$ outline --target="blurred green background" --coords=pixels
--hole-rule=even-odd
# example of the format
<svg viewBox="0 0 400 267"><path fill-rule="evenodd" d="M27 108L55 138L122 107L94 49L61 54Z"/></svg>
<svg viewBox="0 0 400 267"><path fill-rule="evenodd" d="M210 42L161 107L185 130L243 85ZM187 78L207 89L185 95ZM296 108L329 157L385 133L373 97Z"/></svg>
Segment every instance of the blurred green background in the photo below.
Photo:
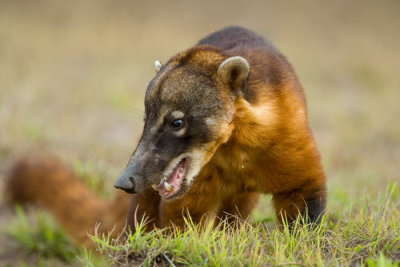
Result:
<svg viewBox="0 0 400 267"><path fill-rule="evenodd" d="M45 151L58 155L84 177L93 188L106 197L111 197L113 193L112 183L126 163L141 133L144 95L147 84L155 73L153 62L158 59L164 62L174 54L195 44L198 40L211 32L229 25L245 26L270 39L288 58L296 70L305 89L308 100L310 123L316 137L329 180L330 192L329 208L334 209L362 195L370 194L372 200L392 181L400 182L399 166L400 158L400 0L314 1L300 0L278 1L263 0L249 1L107 1L103 0L69 1L26 1L0 1L0 167L1 171L0 190L6 168L13 158L22 154ZM3 207L0 213L0 224L8 225L12 216ZM262 217L264 204L255 214Z"/></svg>

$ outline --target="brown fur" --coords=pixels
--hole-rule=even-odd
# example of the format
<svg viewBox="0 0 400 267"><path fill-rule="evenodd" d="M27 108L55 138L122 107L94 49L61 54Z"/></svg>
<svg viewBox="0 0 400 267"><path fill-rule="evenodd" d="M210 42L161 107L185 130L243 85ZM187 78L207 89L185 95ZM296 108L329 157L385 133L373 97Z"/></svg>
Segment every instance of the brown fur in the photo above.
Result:
<svg viewBox="0 0 400 267"><path fill-rule="evenodd" d="M290 222L300 214L306 215L311 222L315 222L324 210L326 199L326 180L314 140L308 125L306 103L302 88L291 66L276 48L260 37L243 28L231 27L205 38L196 46L175 56L163 67L149 86L146 97L154 102L178 103L183 99L190 105L191 101L203 103L201 97L187 100L183 88L196 86L200 88L209 81L217 87L220 102L205 102L202 110L195 111L200 115L212 107L224 114L233 114L229 122L211 126L214 138L203 144L207 149L206 163L187 192L178 198L164 201L151 187L133 196L128 216L129 224L134 231L135 222L148 218L150 227L166 227L172 224L183 228L186 214L190 214L194 222L212 222L215 218L225 219L229 213L246 220L257 203L259 194L272 194L275 209L279 221L286 217ZM27 160L15 165L8 189L15 200L37 200L53 212L75 239L84 244L84 235L92 230L95 222L102 222L105 231L115 223L117 232L121 230L124 223L123 214L127 210L125 197L121 196L112 204L104 203L82 186L77 178L55 161L46 162ZM229 77L220 78L218 68L227 58L237 56L247 59L251 71L246 80L241 81L236 69L228 71ZM160 116L168 111L161 107ZM228 105L234 97L233 106Z"/></svg>
<svg viewBox="0 0 400 267"><path fill-rule="evenodd" d="M17 161L11 169L8 181L5 190L5 194L9 201L13 203L37 203L43 206L53 214L60 223L77 243L90 247L92 243L88 237L88 234L94 235L96 223L98 225L98 233L103 234L115 229L112 234L116 236L120 233L126 223L126 215L131 197L125 193L119 192L114 200L109 203L101 199L88 189L76 175L66 166L61 163L58 159L48 156L43 156L36 158L23 158Z"/></svg>

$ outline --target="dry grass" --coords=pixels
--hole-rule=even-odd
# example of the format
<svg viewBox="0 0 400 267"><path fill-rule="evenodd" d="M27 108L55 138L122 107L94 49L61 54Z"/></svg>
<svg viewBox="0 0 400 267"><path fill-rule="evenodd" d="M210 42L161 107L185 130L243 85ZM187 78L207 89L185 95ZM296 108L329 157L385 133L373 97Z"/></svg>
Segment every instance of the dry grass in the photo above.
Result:
<svg viewBox="0 0 400 267"><path fill-rule="evenodd" d="M4 169L9 161L19 154L37 150L46 150L59 155L85 177L99 193L109 197L113 192L111 184L123 168L140 134L142 123L143 95L148 82L154 74L153 60L165 61L173 54L192 45L207 33L232 24L246 26L271 39L287 56L299 74L308 96L310 118L329 179L329 215L341 220L352 204L364 198L374 203L392 181L400 181L397 165L400 161L400 125L398 117L400 113L400 78L398 74L400 67L400 4L397 0L373 1L273 1L259 0L248 3L241 1L170 1L148 4L137 1L22 1L0 1L0 168ZM254 215L257 220L272 217L268 201L264 201ZM0 244L0 265L8 249ZM11 221L1 211L4 225ZM364 209L368 208L357 203L357 213Z"/></svg>

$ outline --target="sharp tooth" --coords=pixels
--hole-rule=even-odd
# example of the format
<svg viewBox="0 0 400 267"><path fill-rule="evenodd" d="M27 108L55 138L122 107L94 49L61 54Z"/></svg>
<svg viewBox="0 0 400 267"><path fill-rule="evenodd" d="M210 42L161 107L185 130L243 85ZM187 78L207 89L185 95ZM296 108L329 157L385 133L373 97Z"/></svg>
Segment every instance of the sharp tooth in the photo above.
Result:
<svg viewBox="0 0 400 267"><path fill-rule="evenodd" d="M156 184L152 184L151 186L154 190L158 191L158 188Z"/></svg>
<svg viewBox="0 0 400 267"><path fill-rule="evenodd" d="M174 187L171 185L166 181L164 181L164 187L165 187L167 192L169 192L173 191Z"/></svg>

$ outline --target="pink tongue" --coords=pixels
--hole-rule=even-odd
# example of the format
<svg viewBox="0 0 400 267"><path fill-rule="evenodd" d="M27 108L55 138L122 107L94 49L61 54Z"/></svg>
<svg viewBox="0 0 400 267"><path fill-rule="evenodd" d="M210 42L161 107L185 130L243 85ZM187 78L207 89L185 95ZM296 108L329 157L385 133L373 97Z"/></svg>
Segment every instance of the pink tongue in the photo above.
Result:
<svg viewBox="0 0 400 267"><path fill-rule="evenodd" d="M172 188L169 192L165 186L165 178L162 178L162 179L157 187L160 195L163 197L169 197L173 195L177 192L178 192L180 188L184 178L186 170L186 159L182 159L174 170L172 174L167 178L166 177L166 181Z"/></svg>

